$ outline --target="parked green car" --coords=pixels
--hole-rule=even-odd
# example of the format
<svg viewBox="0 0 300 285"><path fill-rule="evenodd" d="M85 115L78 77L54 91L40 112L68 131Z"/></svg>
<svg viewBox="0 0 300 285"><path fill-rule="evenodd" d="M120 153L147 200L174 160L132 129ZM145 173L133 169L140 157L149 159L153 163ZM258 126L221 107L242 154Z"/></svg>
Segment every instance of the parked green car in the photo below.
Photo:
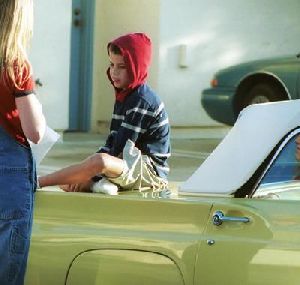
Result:
<svg viewBox="0 0 300 285"><path fill-rule="evenodd" d="M224 139L188 180L182 184L178 192L168 197L162 197L149 193L123 192L116 196L111 196L93 193L73 193L37 191L32 241L26 280L26 285L154 285L214 285L219 284L242 285L300 285L300 181L298 177L300 153L300 126L300 100L288 101L248 106L242 113L237 122Z"/></svg>
<svg viewBox="0 0 300 285"><path fill-rule="evenodd" d="M216 73L211 82L211 88L203 90L201 99L202 105L210 117L215 120L224 124L233 125L242 109L250 104L284 100L296 99L300 98L300 54L292 56L252 61L240 64L223 69Z"/></svg>

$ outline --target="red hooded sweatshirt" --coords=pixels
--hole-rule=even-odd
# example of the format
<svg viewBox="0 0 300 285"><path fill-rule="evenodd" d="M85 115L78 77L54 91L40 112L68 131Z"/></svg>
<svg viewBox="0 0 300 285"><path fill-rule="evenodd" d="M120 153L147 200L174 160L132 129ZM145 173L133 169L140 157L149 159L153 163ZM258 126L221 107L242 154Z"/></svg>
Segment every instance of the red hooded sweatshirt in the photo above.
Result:
<svg viewBox="0 0 300 285"><path fill-rule="evenodd" d="M114 87L117 101L123 102L126 96L139 86L145 82L148 75L148 69L150 65L152 56L152 46L150 38L146 34L142 33L130 33L122 36L112 41L108 44L107 48L108 50L111 43L118 46L121 51L121 55L124 57L124 61L128 70L129 75L130 79L130 83L127 89L125 90ZM113 86L113 82L110 76L109 70L108 68L107 74L110 81Z"/></svg>

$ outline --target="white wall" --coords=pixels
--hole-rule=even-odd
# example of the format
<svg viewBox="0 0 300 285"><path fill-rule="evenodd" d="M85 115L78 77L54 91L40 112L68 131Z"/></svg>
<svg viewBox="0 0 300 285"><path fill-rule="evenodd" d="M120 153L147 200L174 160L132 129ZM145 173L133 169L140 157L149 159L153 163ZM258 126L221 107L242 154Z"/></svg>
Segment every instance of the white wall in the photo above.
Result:
<svg viewBox="0 0 300 285"><path fill-rule="evenodd" d="M172 125L183 126L215 125L216 123L209 119L202 108L200 102L201 90L208 87L213 74L220 68L243 61L278 55L295 54L300 51L300 0L253 0L249 1L233 0L214 0L210 1L204 0L162 0L160 10L160 44L158 84L158 90L167 107ZM187 45L187 68L178 68L179 47L182 43Z"/></svg>
<svg viewBox="0 0 300 285"><path fill-rule="evenodd" d="M39 78L43 85L42 87L37 87L37 96L42 103L44 112L47 119L48 125L57 130L63 130L68 128L69 122L69 79L70 57L70 42L72 2L68 0L39 0L34 2L35 14L34 32L33 39L30 51L30 59L33 66L34 74L35 78Z"/></svg>
<svg viewBox="0 0 300 285"><path fill-rule="evenodd" d="M172 126L197 126L216 125L217 123L208 118L200 104L201 90L208 87L213 74L220 68L246 60L286 54L294 54L300 51L300 0L253 0L249 1L233 0L105 0L96 0L93 88L92 113L92 130L97 131L101 122L110 121L113 102L113 90L105 75L108 64L106 46L108 41L124 33L140 31L148 33L152 38L154 46L154 57L149 79L150 85L157 90L165 103ZM35 0L35 29L30 56L36 77L41 79L43 86L37 90L50 126L56 129L67 129L69 113L69 85L70 41L72 1L68 0ZM179 45L187 44L187 68L178 68Z"/></svg>

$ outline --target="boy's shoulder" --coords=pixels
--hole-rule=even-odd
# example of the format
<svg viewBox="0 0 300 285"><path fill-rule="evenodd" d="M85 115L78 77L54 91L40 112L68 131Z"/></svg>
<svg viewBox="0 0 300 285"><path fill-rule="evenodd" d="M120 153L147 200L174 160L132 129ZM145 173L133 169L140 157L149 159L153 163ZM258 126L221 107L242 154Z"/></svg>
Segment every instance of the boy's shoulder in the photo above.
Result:
<svg viewBox="0 0 300 285"><path fill-rule="evenodd" d="M141 85L129 96L128 101L128 103L132 103L135 104L138 102L144 103L150 106L151 107L155 108L159 105L161 104L161 100L157 94L149 85L145 84Z"/></svg>

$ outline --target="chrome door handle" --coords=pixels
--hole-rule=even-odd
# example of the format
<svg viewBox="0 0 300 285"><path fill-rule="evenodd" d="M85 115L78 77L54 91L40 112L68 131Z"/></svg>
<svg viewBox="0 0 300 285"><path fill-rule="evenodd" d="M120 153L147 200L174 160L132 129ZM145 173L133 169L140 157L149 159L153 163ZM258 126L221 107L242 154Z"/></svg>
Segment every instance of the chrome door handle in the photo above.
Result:
<svg viewBox="0 0 300 285"><path fill-rule="evenodd" d="M214 225L218 226L222 224L222 223L226 221L231 222L239 222L246 223L250 222L250 219L247 217L235 217L225 216L223 212L221 211L216 211L213 216L212 219Z"/></svg>

